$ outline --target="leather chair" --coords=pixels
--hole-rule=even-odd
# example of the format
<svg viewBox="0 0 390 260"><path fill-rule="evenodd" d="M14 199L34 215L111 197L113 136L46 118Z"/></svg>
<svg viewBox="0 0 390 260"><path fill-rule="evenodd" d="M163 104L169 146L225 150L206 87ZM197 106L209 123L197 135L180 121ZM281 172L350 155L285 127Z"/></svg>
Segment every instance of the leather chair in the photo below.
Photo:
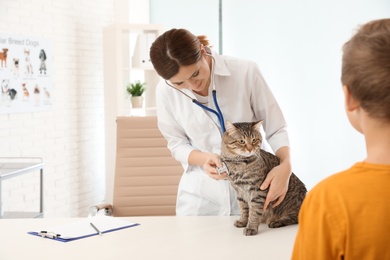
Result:
<svg viewBox="0 0 390 260"><path fill-rule="evenodd" d="M96 207L99 209L111 210L113 216L154 216L175 215L176 200L178 184L183 171L181 164L172 157L167 145L166 141L160 132L157 126L157 119L154 115L144 117L120 117L116 118L117 128L116 155L115 175L113 199L113 205L103 204Z"/></svg>

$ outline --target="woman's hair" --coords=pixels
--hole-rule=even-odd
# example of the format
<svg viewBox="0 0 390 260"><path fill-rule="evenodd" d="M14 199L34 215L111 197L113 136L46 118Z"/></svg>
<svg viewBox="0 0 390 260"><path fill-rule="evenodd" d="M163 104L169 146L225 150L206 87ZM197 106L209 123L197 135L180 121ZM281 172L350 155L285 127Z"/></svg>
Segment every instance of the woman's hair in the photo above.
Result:
<svg viewBox="0 0 390 260"><path fill-rule="evenodd" d="M382 19L372 21L360 27L355 35L347 42L343 46L342 73L341 82L348 87L353 97L360 102L360 106L371 116L385 121L390 123L390 19Z"/></svg>
<svg viewBox="0 0 390 260"><path fill-rule="evenodd" d="M201 44L208 47L209 43L206 36L196 36L187 30L183 29L172 29L167 31L158 37L151 46L150 51L150 57L154 68L161 77L167 80L176 75L179 71L180 66L186 66L191 65L199 61L202 57Z"/></svg>

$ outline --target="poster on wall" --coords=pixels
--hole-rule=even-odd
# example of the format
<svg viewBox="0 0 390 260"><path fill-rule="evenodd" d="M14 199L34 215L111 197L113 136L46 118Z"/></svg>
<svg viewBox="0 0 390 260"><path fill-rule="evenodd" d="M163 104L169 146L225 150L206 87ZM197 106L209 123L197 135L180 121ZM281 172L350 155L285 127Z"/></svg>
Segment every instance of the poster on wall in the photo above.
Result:
<svg viewBox="0 0 390 260"><path fill-rule="evenodd" d="M47 110L52 108L52 99L54 88L52 80L53 71L52 62L52 52L50 42L46 39L36 37L21 35L10 35L0 33L0 82L1 86L0 109L0 114L17 113L34 112Z"/></svg>

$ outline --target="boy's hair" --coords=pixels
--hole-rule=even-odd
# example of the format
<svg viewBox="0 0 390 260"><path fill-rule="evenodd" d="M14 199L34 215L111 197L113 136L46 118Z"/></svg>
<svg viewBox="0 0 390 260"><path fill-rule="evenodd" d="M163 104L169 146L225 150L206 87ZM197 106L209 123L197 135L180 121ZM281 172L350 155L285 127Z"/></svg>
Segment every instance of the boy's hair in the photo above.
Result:
<svg viewBox="0 0 390 260"><path fill-rule="evenodd" d="M360 27L355 35L347 42L343 45L342 74L341 80L342 84L348 87L353 97L360 102L360 106L371 116L382 120L386 122L390 122L390 19L381 19L372 21Z"/></svg>

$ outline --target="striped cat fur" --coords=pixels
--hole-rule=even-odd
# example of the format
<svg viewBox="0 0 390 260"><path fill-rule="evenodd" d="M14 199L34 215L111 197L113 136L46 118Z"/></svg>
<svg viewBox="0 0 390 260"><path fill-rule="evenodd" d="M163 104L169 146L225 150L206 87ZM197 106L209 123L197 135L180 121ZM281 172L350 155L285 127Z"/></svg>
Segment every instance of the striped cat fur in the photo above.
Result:
<svg viewBox="0 0 390 260"><path fill-rule="evenodd" d="M252 122L231 123L226 121L226 131L222 137L221 154L220 159L226 166L228 174L228 179L237 193L237 197L241 212L240 218L233 225L239 228L244 228L243 233L248 236L257 234L260 223L267 223L270 228L275 228L299 223L298 222L298 214L302 203L306 195L307 191L304 183L293 173L291 174L287 193L283 201L277 206L273 208L271 202L267 209L263 212L263 206L269 189L261 190L260 187L269 172L280 163L279 158L273 154L261 149L262 137L260 130L262 121L250 123Z"/></svg>

